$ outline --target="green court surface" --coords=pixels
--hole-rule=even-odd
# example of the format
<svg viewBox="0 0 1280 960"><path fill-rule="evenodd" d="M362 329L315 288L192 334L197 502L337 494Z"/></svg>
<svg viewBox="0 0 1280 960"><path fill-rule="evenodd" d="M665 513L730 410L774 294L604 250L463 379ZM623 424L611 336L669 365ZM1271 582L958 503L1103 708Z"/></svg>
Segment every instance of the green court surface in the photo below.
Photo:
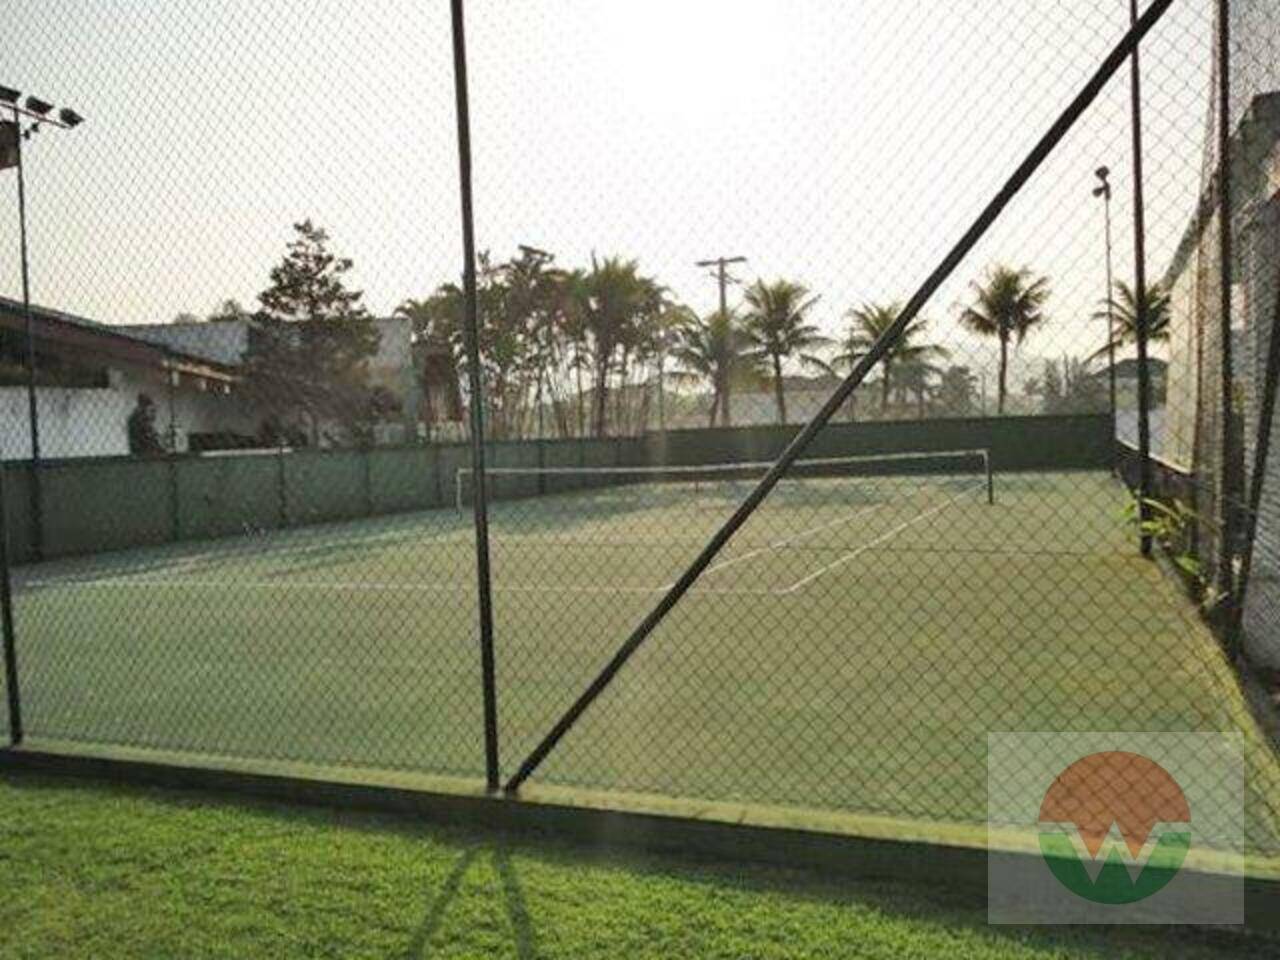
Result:
<svg viewBox="0 0 1280 960"><path fill-rule="evenodd" d="M923 824L977 825L985 818L987 732L1056 730L1243 731L1248 769L1248 849L1259 856L1280 854L1275 818L1280 786L1275 756L1250 717L1232 671L1178 586L1155 564L1138 556L1120 482L1100 472L997 474L994 505L987 502L986 477L977 470L904 476L815 476L784 482L553 753L531 782L577 789L849 814ZM261 760L478 778L484 773L473 532L469 511L443 510L239 537L60 561L17 570L16 616L28 735L34 738ZM739 500L744 488L737 479L633 481L572 490L562 480L492 504L494 604L502 767L508 775L576 697Z"/></svg>

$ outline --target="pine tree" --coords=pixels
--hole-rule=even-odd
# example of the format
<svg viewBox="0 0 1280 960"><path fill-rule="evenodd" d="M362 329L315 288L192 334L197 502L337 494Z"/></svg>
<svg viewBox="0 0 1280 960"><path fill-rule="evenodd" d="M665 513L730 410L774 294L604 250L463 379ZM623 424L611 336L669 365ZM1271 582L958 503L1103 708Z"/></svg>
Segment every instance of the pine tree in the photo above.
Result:
<svg viewBox="0 0 1280 960"><path fill-rule="evenodd" d="M374 422L395 412L399 402L384 389L369 385L368 360L377 352L380 332L361 304L362 292L346 289L343 278L353 263L328 251L328 234L308 220L293 225L296 232L282 261L270 272L271 285L258 296L262 308L251 317L245 359L245 391L266 415L263 431L274 439L306 440L314 446L322 441L369 443Z"/></svg>

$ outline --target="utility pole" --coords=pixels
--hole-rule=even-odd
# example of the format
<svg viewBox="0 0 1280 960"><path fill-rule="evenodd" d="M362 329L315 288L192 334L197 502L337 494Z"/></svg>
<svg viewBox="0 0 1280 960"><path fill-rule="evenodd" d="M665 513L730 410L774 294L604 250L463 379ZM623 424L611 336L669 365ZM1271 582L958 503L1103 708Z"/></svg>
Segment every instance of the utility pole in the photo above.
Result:
<svg viewBox="0 0 1280 960"><path fill-rule="evenodd" d="M730 279L727 269L730 264L743 263L748 259L743 256L723 257L699 261L695 264L700 267L715 267L719 290L719 308L722 315L727 315L727 284Z"/></svg>

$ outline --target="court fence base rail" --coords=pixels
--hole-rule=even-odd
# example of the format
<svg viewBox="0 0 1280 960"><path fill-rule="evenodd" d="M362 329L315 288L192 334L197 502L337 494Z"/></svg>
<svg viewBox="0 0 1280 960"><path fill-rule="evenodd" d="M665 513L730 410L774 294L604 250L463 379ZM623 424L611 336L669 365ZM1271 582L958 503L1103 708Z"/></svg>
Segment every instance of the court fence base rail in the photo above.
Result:
<svg viewBox="0 0 1280 960"><path fill-rule="evenodd" d="M374 782L346 782L293 775L160 762L99 752L84 754L52 751L37 745L0 749L0 773L111 782L141 787L214 793L235 801L251 799L398 815L448 827L461 827L532 842L550 837L582 846L584 853L618 855L657 854L695 863L758 865L798 870L835 882L887 880L947 888L948 897L970 897L976 907L984 903L992 857L1013 864L1038 855L918 840L892 839L629 810L622 807L584 806L484 793L479 780L473 793L427 790ZM1245 932L1272 936L1280 932L1280 878L1245 876L1244 882ZM1221 883L1242 882L1240 877L1221 877Z"/></svg>

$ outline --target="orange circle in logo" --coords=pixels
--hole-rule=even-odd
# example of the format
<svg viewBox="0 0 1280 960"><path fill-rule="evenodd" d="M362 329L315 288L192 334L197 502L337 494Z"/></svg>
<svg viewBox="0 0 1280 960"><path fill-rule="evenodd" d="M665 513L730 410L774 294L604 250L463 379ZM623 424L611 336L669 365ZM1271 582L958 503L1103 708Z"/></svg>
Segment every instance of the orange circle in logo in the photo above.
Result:
<svg viewBox="0 0 1280 960"><path fill-rule="evenodd" d="M1109 751L1090 755L1075 762L1060 773L1046 793L1039 812L1040 823L1074 823L1091 857L1096 857L1114 822L1132 856L1137 858L1157 823L1189 823L1190 808L1181 787L1163 767L1146 757L1129 752Z"/></svg>

